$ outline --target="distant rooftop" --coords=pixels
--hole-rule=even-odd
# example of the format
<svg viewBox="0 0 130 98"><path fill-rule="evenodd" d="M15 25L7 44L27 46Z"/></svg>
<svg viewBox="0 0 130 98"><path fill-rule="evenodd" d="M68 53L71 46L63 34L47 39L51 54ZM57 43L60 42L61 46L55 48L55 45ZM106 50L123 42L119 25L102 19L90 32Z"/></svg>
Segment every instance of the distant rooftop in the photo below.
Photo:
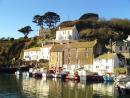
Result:
<svg viewBox="0 0 130 98"><path fill-rule="evenodd" d="M116 54L117 53L105 53L107 54L103 54L97 57L99 59L109 59L113 58Z"/></svg>
<svg viewBox="0 0 130 98"><path fill-rule="evenodd" d="M89 41L87 42L76 42L63 44L56 44L52 47L51 51L56 52L62 51L67 48L89 48L94 47L97 42L95 41Z"/></svg>
<svg viewBox="0 0 130 98"><path fill-rule="evenodd" d="M28 51L40 51L40 48L42 47L32 47L34 48L30 48L25 50L23 50L27 52Z"/></svg>
<svg viewBox="0 0 130 98"><path fill-rule="evenodd" d="M72 26L74 27L65 27L63 28L59 27L58 31L67 30L72 30L76 27Z"/></svg>

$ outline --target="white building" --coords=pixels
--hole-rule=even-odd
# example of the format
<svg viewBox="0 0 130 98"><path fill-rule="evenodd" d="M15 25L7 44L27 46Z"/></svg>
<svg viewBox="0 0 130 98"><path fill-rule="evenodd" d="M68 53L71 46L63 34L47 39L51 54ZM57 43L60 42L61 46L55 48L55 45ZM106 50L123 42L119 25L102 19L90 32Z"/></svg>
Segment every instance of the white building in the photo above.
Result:
<svg viewBox="0 0 130 98"><path fill-rule="evenodd" d="M53 45L45 45L43 46L42 46L40 50L41 50L40 59L43 59L50 60L50 51Z"/></svg>
<svg viewBox="0 0 130 98"><path fill-rule="evenodd" d="M100 74L109 73L114 73L114 67L119 67L120 63L120 62L117 55L114 53L107 53L109 54L105 54L98 56L100 57L95 58L93 62L93 72L96 72Z"/></svg>
<svg viewBox="0 0 130 98"><path fill-rule="evenodd" d="M23 59L27 61L35 60L39 61L41 52L40 48L42 47L35 47L33 48L29 48L31 49L24 50L24 54Z"/></svg>
<svg viewBox="0 0 130 98"><path fill-rule="evenodd" d="M59 30L56 31L56 39L54 40L78 40L79 38L79 34L77 29L76 26L71 27L61 28L59 26Z"/></svg>
<svg viewBox="0 0 130 98"><path fill-rule="evenodd" d="M23 56L24 60L28 61L35 60L40 61L38 60L43 59L50 60L50 50L52 47L52 45L45 45L41 47L36 47L25 50L24 51L24 58Z"/></svg>

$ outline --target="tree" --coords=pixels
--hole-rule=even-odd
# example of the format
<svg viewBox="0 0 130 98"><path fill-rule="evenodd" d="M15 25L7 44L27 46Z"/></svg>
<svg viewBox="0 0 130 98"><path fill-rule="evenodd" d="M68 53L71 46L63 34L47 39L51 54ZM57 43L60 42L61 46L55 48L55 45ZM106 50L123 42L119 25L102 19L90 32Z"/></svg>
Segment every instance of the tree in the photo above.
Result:
<svg viewBox="0 0 130 98"><path fill-rule="evenodd" d="M43 16L37 15L36 14L33 18L33 21L31 21L37 24L38 27L39 25L42 30L43 28Z"/></svg>
<svg viewBox="0 0 130 98"><path fill-rule="evenodd" d="M26 26L18 30L20 32L24 34L24 38L29 38L27 37L30 32L33 31L31 27L30 26Z"/></svg>
<svg viewBox="0 0 130 98"><path fill-rule="evenodd" d="M84 20L89 19L94 20L92 19L97 20L99 19L99 18L98 14L92 13L85 13L87 14L83 14L80 18L79 20Z"/></svg>
<svg viewBox="0 0 130 98"><path fill-rule="evenodd" d="M60 16L56 13L52 12L48 12L43 15L43 19L44 23L48 26L49 29L53 28L57 25L55 24L60 21Z"/></svg>

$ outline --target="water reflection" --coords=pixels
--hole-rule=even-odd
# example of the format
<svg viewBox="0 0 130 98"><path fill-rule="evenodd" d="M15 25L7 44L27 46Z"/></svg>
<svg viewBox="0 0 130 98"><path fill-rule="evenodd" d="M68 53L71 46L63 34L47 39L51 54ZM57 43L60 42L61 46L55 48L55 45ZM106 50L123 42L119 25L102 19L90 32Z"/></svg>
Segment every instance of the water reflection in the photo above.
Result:
<svg viewBox="0 0 130 98"><path fill-rule="evenodd" d="M104 95L113 96L115 94L114 90L115 92L114 88L114 84L111 82L105 82L103 83L99 83L93 84L93 92L96 94Z"/></svg>
<svg viewBox="0 0 130 98"><path fill-rule="evenodd" d="M22 83L23 87L22 85L23 90L22 88L24 94L26 94L26 96L34 97L37 96L37 98L44 98L48 97L49 91L49 85L47 81L45 80L37 80L33 78L29 79L23 79Z"/></svg>
<svg viewBox="0 0 130 98"><path fill-rule="evenodd" d="M130 98L130 96L118 96L118 94L114 88L114 87L113 83L86 83L83 81L79 83L75 82L76 81L71 81L63 82L59 79L37 79L31 78L24 76L17 77L14 75L0 75L0 98Z"/></svg>

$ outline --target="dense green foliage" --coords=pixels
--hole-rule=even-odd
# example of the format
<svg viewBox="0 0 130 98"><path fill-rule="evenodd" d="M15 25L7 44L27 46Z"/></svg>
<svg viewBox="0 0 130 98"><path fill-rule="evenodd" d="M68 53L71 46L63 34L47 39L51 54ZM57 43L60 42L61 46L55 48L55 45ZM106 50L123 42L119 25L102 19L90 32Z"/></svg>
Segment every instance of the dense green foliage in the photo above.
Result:
<svg viewBox="0 0 130 98"><path fill-rule="evenodd" d="M95 21L99 19L99 18L98 14L92 13L85 13L87 14L83 14L79 19L80 20L90 20L88 19L92 20L96 20Z"/></svg>
<svg viewBox="0 0 130 98"><path fill-rule="evenodd" d="M37 26L40 26L40 28L43 28L43 17L40 15L36 15L33 17L33 21L31 21L37 24Z"/></svg>
<svg viewBox="0 0 130 98"><path fill-rule="evenodd" d="M55 27L57 22L60 22L60 17L57 13L53 12L48 12L44 14L43 17L44 22L49 28L50 29Z"/></svg>
<svg viewBox="0 0 130 98"><path fill-rule="evenodd" d="M0 40L0 47L1 45L0 50L0 65L1 65L0 67L2 67L2 65L5 67L9 66L13 66L13 59L16 58L14 59L18 61L19 59L23 59L23 50L26 49L33 47L38 46L37 41L36 39L30 39L20 38L18 39L14 39L14 41L10 40L5 39L7 40Z"/></svg>

